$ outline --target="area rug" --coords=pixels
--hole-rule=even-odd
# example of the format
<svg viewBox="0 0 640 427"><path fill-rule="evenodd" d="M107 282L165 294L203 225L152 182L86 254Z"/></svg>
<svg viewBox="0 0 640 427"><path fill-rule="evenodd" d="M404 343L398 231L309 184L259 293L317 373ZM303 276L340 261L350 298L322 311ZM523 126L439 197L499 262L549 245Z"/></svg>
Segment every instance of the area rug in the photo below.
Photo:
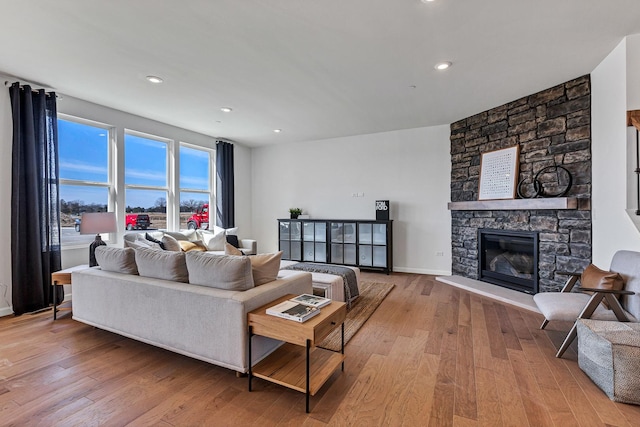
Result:
<svg viewBox="0 0 640 427"><path fill-rule="evenodd" d="M345 346L379 306L395 285L390 283L371 282L361 281L359 285L360 295L352 304L352 308L347 312L344 324L344 336ZM327 349L335 351L340 351L341 347L341 328L337 328L329 334L318 346Z"/></svg>

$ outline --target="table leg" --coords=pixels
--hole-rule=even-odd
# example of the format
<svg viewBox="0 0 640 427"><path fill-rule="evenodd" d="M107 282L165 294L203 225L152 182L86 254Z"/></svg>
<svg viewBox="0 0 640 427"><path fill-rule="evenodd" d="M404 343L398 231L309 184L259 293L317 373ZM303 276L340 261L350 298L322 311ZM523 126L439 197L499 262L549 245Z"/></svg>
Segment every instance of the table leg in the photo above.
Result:
<svg viewBox="0 0 640 427"><path fill-rule="evenodd" d="M248 354L248 391L251 392L252 390L252 337L253 335L252 330L252 326L249 326L249 333Z"/></svg>
<svg viewBox="0 0 640 427"><path fill-rule="evenodd" d="M308 338L306 341L306 413L310 412L309 408L310 392L310 358L309 360L310 354L310 341Z"/></svg>
<svg viewBox="0 0 640 427"><path fill-rule="evenodd" d="M58 319L57 318L57 281L54 281L53 284L53 306L54 320Z"/></svg>
<svg viewBox="0 0 640 427"><path fill-rule="evenodd" d="M341 354L344 355L344 321L341 326ZM341 365L341 370L344 371L344 358Z"/></svg>

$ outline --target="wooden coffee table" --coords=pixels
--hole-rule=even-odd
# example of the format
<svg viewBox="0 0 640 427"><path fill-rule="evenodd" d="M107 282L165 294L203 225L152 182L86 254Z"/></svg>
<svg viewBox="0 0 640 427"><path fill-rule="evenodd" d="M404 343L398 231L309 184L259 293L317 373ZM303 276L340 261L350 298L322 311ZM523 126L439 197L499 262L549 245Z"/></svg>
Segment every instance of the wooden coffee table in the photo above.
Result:
<svg viewBox="0 0 640 427"><path fill-rule="evenodd" d="M266 314L266 309L297 295L287 295L248 313L249 345L249 392L252 387L252 377L256 377L305 393L306 397L306 412L309 413L309 397L316 394L340 365L344 371L344 322L346 315L346 306L344 302L333 301L328 305L321 308L321 313L302 323ZM251 338L254 334L285 341L286 343L252 367ZM342 339L341 352L336 352L316 347L326 336L338 326L341 326Z"/></svg>

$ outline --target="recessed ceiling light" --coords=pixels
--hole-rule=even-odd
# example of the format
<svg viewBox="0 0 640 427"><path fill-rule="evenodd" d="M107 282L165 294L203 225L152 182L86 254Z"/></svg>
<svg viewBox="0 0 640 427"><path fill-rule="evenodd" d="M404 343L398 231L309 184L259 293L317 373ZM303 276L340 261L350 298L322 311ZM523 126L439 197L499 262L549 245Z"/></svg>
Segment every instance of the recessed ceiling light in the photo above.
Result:
<svg viewBox="0 0 640 427"><path fill-rule="evenodd" d="M421 0L422 3L427 3L435 1L436 0Z"/></svg>
<svg viewBox="0 0 640 427"><path fill-rule="evenodd" d="M438 63L433 67L437 70L445 70L452 66L452 62L448 61L445 61L443 62Z"/></svg>
<svg viewBox="0 0 640 427"><path fill-rule="evenodd" d="M274 129L273 132L278 133L282 132L282 130L280 129Z"/></svg>
<svg viewBox="0 0 640 427"><path fill-rule="evenodd" d="M228 107L223 107L222 106L221 111L226 112L231 112L232 110L232 108Z"/></svg>
<svg viewBox="0 0 640 427"><path fill-rule="evenodd" d="M163 82L163 79L159 77L150 75L145 78L150 82L155 84L159 84Z"/></svg>

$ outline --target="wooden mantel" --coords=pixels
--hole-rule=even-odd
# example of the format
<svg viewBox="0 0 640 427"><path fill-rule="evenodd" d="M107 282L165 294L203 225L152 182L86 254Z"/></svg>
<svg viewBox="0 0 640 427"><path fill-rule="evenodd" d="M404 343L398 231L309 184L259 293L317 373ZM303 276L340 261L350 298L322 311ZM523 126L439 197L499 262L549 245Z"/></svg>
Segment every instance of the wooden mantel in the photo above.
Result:
<svg viewBox="0 0 640 427"><path fill-rule="evenodd" d="M627 126L633 126L640 131L640 110L634 110L630 111L627 111Z"/></svg>
<svg viewBox="0 0 640 427"><path fill-rule="evenodd" d="M517 199L495 200L470 201L454 202L448 202L448 210L458 211L471 210L475 211L486 210L561 210L578 209L578 199L574 197L556 197L552 198Z"/></svg>

